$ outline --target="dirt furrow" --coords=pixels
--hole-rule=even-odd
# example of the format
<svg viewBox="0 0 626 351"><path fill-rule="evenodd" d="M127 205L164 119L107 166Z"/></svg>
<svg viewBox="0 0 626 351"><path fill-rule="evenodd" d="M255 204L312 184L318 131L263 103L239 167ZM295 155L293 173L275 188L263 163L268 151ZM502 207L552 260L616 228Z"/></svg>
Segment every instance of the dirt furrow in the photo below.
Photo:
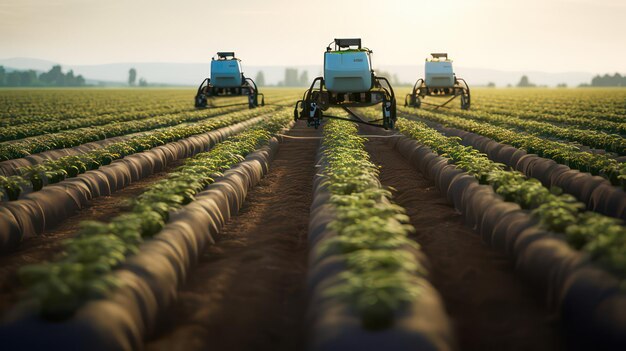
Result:
<svg viewBox="0 0 626 351"><path fill-rule="evenodd" d="M448 313L453 323L461 350L559 350L565 348L558 320L551 316L534 294L515 274L513 264L504 256L482 243L480 237L464 224L461 216L443 198L432 183L411 167L405 159L382 139L371 139L365 144L373 162L381 167L380 179L383 185L395 188L394 201L406 209L416 232L413 237L421 246L431 264L430 271L432 283L442 296ZM368 128L367 134L377 132Z"/></svg>
<svg viewBox="0 0 626 351"><path fill-rule="evenodd" d="M306 307L305 286L307 259L307 244L306 239L312 193L312 182L315 170L314 160L319 141L308 139L285 139L271 165L269 174L249 194L240 212L224 227L215 244L207 248L179 295L179 300L165 320L167 324L162 332L146 346L148 350L300 350L305 348L303 326ZM288 134L294 136L317 136L319 132L305 127L300 121Z"/></svg>
<svg viewBox="0 0 626 351"><path fill-rule="evenodd" d="M135 182L109 196L103 196L93 199L89 205L79 211L55 228L37 236L26 239L16 251L0 256L0 316L18 300L23 288L19 283L17 273L21 266L50 260L61 251L63 240L72 237L79 228L80 222L86 220L92 220L107 221L127 209L125 200L130 199L142 193L151 185L161 179L166 178L168 174L183 162L178 161L171 164L167 169Z"/></svg>

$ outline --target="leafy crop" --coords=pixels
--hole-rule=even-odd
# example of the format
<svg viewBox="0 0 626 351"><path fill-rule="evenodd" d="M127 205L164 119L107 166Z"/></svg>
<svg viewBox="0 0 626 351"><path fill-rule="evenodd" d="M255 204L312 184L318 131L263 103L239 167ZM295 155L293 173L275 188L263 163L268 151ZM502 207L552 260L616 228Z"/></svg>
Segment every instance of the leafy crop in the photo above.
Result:
<svg viewBox="0 0 626 351"><path fill-rule="evenodd" d="M408 224L408 218L401 207L390 203L391 193L382 187L377 179L378 171L376 166L370 162L368 153L364 149L364 139L357 135L357 129L354 124L343 121L329 121L324 127L324 136L322 144L325 165L320 174L324 179L323 186L327 186L331 194L330 203L334 206L336 218L330 223L328 227L338 235L325 241L317 254L321 255L332 252L341 254L345 258L348 268L341 276L342 283L324 292L330 296L336 296L352 304L361 317L363 326L368 329L383 329L393 324L394 314L400 307L416 298L420 292L419 285L416 281L416 273L424 272L415 257L403 248L417 248L417 244L406 236L415 229Z"/></svg>
<svg viewBox="0 0 626 351"><path fill-rule="evenodd" d="M89 170L97 169L101 166L109 164L114 160L158 146L163 144L231 125L258 116L263 113L267 113L267 109L256 109L227 113L221 116L209 118L192 124L169 127L151 131L132 137L125 141L113 143L104 147L73 156L65 156L55 160L48 160L39 165L21 167L17 169L23 179L32 183L34 191L38 191L46 184L56 183L68 177L74 177Z"/></svg>
<svg viewBox="0 0 626 351"><path fill-rule="evenodd" d="M113 289L123 283L114 279L110 273L128 256L139 252L143 240L158 234L169 219L169 213L176 210L194 200L194 195L213 182L213 178L242 160L244 156L252 152L269 140L271 136L285 126L290 120L290 115L283 112L275 115L252 128L218 144L208 152L201 153L185 161L183 166L163 180L159 181L134 200L130 210L114 218L108 223L89 221L83 222L77 236L65 242L64 250L54 262L26 266L20 270L20 276L24 284L29 287L30 295L39 302L42 316L51 319L62 319L68 317L80 306L91 299L106 296Z"/></svg>
<svg viewBox="0 0 626 351"><path fill-rule="evenodd" d="M622 184L626 188L626 184L618 177L622 174L626 174L626 164L617 162L615 159L603 154L594 154L580 150L577 146L569 144L551 140L482 122L473 121L441 113L434 113L429 111L401 109L401 112L429 120L441 123L448 126L461 129L479 134L497 141L523 149L530 153L535 153L540 156L552 159L557 162L579 170L602 176L606 178L616 185Z"/></svg>
<svg viewBox="0 0 626 351"><path fill-rule="evenodd" d="M584 212L584 205L568 194L561 194L559 190L546 188L536 179L528 179L520 172L505 169L503 165L495 163L474 149L461 145L457 137L447 137L428 127L424 123L412 121L403 118L398 120L397 127L401 132L427 146L440 155L449 157L450 161L485 183L491 184L496 192L506 200L518 203L523 208L532 210L532 215L539 219L541 226L555 233L563 234L572 247L589 253L596 262L616 274L622 279L626 279L626 229L621 221L593 212Z"/></svg>

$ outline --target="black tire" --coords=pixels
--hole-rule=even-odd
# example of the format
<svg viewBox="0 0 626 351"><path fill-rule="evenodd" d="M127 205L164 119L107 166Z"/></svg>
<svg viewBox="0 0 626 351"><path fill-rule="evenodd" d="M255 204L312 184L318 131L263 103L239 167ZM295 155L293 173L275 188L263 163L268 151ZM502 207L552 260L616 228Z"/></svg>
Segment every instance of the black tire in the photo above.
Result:
<svg viewBox="0 0 626 351"><path fill-rule="evenodd" d="M318 107L315 111L315 115L312 122L313 122L314 127L316 130L320 126L322 117L322 112Z"/></svg>
<svg viewBox="0 0 626 351"><path fill-rule="evenodd" d="M207 98L202 94L198 94L200 95L196 95L195 100L195 104L194 104L196 108L206 108L208 103L207 100Z"/></svg>
<svg viewBox="0 0 626 351"><path fill-rule="evenodd" d="M470 106L470 98L469 94L467 94L463 93L461 96L461 109L465 110L469 110Z"/></svg>

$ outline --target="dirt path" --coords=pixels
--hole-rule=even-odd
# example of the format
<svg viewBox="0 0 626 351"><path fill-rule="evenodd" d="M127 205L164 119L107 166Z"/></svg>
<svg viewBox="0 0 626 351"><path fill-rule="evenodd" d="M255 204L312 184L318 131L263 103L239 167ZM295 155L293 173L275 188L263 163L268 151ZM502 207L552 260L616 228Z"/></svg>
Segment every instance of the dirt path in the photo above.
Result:
<svg viewBox="0 0 626 351"><path fill-rule="evenodd" d="M18 269L24 265L31 264L53 259L55 255L59 253L62 248L63 239L71 238L79 228L80 222L84 220L93 220L106 221L119 214L126 209L125 200L141 194L148 187L155 182L166 177L168 173L183 162L172 163L167 169L135 182L109 196L104 196L93 199L90 204L63 222L58 226L38 236L27 239L20 246L17 251L0 256L0 318L6 310L16 302L23 291L17 276Z"/></svg>
<svg viewBox="0 0 626 351"><path fill-rule="evenodd" d="M559 350L564 348L558 322L548 313L529 288L522 283L515 274L512 263L503 255L483 244L479 236L463 224L462 217L449 205L436 189L433 183L427 180L382 139L370 139L366 146L374 163L381 166L381 184L395 188L394 201L406 209L417 232L414 237L430 260L432 283L442 296L448 313L452 320L461 350ZM367 134L377 132L368 129Z"/></svg>
<svg viewBox="0 0 626 351"><path fill-rule="evenodd" d="M285 139L271 165L269 174L250 193L239 214L225 226L215 245L208 247L180 293L179 300L165 320L170 322L164 331L147 345L147 350L304 350L304 316L306 307L305 286L307 259L306 239L314 173L314 159L318 144L318 140L303 140ZM295 136L317 136L315 129L308 129L300 123L287 134Z"/></svg>

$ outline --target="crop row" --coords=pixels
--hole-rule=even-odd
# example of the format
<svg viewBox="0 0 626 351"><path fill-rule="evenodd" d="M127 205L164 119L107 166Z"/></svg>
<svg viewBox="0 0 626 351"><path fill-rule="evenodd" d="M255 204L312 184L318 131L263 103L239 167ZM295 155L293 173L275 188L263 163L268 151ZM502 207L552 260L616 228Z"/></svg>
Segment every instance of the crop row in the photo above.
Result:
<svg viewBox="0 0 626 351"><path fill-rule="evenodd" d="M557 90L538 89L536 90L503 90L477 91L477 101L479 109L499 108L503 107L512 111L521 111L546 116L581 118L592 120L607 121L626 123L626 108L623 102L626 95L623 90L609 89Z"/></svg>
<svg viewBox="0 0 626 351"><path fill-rule="evenodd" d="M411 116L415 116L456 128L462 129L488 137L502 143L508 144L556 161L557 162L582 171L605 177L615 185L626 185L622 180L626 172L626 165L618 162L614 159L602 154L593 154L581 151L573 145L549 140L535 136L517 132L487 123L478 122L444 114L420 110L419 111L401 108L401 112Z"/></svg>
<svg viewBox="0 0 626 351"><path fill-rule="evenodd" d="M617 108L610 108L606 106L602 106L595 109L589 104L589 100L581 100L560 104L551 104L546 101L537 102L530 99L514 99L503 101L498 100L492 101L488 99L482 99L477 104L479 110L488 112L492 110L497 111L521 111L528 115L532 115L541 116L549 120L560 121L566 122L569 118L578 121L586 120L619 124L626 123L626 117L619 112Z"/></svg>
<svg viewBox="0 0 626 351"><path fill-rule="evenodd" d="M3 160L7 160L24 157L31 154L54 149L58 149L76 146L85 143L100 140L107 138L135 133L162 127L170 126L187 122L195 122L206 118L241 109L241 107L228 107L177 114L160 116L138 121L130 121L99 126L78 129L56 133L37 136L23 140L7 142L0 144L0 156Z"/></svg>
<svg viewBox="0 0 626 351"><path fill-rule="evenodd" d="M183 105L178 108L164 107L156 107L146 110L104 114L86 117L49 120L42 119L36 122L29 123L10 126L5 126L0 129L0 142L20 139L45 134L86 127L99 126L116 122L137 121L161 115L182 113L193 109Z"/></svg>
<svg viewBox="0 0 626 351"><path fill-rule="evenodd" d="M77 235L65 243L63 252L55 262L31 265L21 268L20 276L24 284L29 287L32 296L38 301L42 317L53 319L62 319L72 315L75 310L91 299L104 297L123 282L114 280L111 274L130 255L137 253L142 242L158 233L168 220L171 213L194 200L194 195L213 182L216 177L262 145L268 142L272 134L283 128L290 121L287 113L281 113L253 128L216 145L213 149L190 158L175 172L169 174L167 178L156 183L135 199L129 211L115 217L108 223L89 221L83 222Z"/></svg>
<svg viewBox="0 0 626 351"><path fill-rule="evenodd" d="M406 236L415 229L408 222L404 209L390 202L391 193L382 187L378 179L378 168L370 162L368 153L364 149L365 139L358 136L356 125L343 121L328 121L324 127L324 135L319 156L320 171L314 183L314 196L309 233L311 256L309 262L309 287L312 292L310 311L313 331L312 350L344 349L348 346L369 349L384 347L391 349L408 349L422 347L426 349L449 349L453 343L450 327L437 294L425 278L424 257L416 243Z"/></svg>
<svg viewBox="0 0 626 351"><path fill-rule="evenodd" d="M496 114L480 111L456 111L452 112L444 112L445 114L455 116L466 119L485 122L494 125L507 128L521 130L533 135L577 142L587 146L603 149L610 152L614 152L623 155L626 151L626 139L617 134L610 134L600 131L585 129L577 129L570 127L561 127L549 123L514 117L510 115Z"/></svg>
<svg viewBox="0 0 626 351"><path fill-rule="evenodd" d="M626 326L623 322L623 307L626 301L622 283L614 276L591 262L589 255L570 247L563 236L542 228L537 218L533 216L532 210L522 209L517 203L505 201L503 197L497 194L492 185L480 184L477 178L451 162L449 158L439 155L430 148L413 138L401 135L386 140L397 150L418 170L428 179L434 182L435 186L463 216L467 225L475 229L486 244L508 256L516 271L543 301L550 312L560 316L564 334L568 344L576 345L582 349L617 350L626 348Z"/></svg>
<svg viewBox="0 0 626 351"><path fill-rule="evenodd" d="M553 160L529 153L513 146L501 143L481 135L459 129L434 125L434 129L447 136L455 136L461 138L461 143L466 146L470 146L485 154L492 160L524 173L528 177L538 179L545 186L549 188L555 186L561 188L564 192L575 196L578 200L586 205L588 210L600 213L609 216L626 220L626 192L620 187L613 186L608 179L570 168Z"/></svg>
<svg viewBox="0 0 626 351"><path fill-rule="evenodd" d="M38 120L34 120L27 124L23 124L0 127L0 142L25 138L39 135L52 133L86 127L93 127L118 122L137 121L162 115L178 114L188 112L192 112L193 107L188 100L175 106L164 106L160 104L157 106L143 107L142 109L108 113L105 114L99 113L89 116L77 118L58 118L50 120L43 116ZM278 101L283 100L278 97Z"/></svg>
<svg viewBox="0 0 626 351"><path fill-rule="evenodd" d="M592 117L584 116L575 117L568 114L556 115L520 109L504 105L496 105L494 106L481 106L480 111L485 113L511 116L525 120L531 120L546 121L563 125L586 129L600 130L611 133L622 134L626 133L626 123L610 121Z"/></svg>
<svg viewBox="0 0 626 351"><path fill-rule="evenodd" d="M18 247L24 239L38 235L59 224L83 208L94 198L113 194L133 183L161 171L165 171L175 163L209 150L218 143L249 128L263 120L267 115L253 118L231 125L152 148L146 151L133 154L91 171L52 185L44 187L41 191L28 194L16 201L3 203L0 207L0 252L9 252Z"/></svg>
<svg viewBox="0 0 626 351"><path fill-rule="evenodd" d="M507 201L517 203L524 209L530 210L532 214L546 230L563 235L572 248L588 253L591 259L598 264L622 279L626 279L626 228L622 225L622 221L596 213L584 211L584 205L568 194L561 194L556 189L548 190L538 180L526 177L520 172L506 170L502 164L495 163L473 148L461 145L457 137L447 137L419 122L400 119L397 124L400 131L430 148L438 154L443 155L460 168L475 176L481 184L490 184L496 192Z"/></svg>
<svg viewBox="0 0 626 351"><path fill-rule="evenodd" d="M5 90L0 92L0 127L45 121L68 120L76 118L82 118L121 113L141 113L147 110L161 110L164 114L190 107L189 96L189 91L177 89L165 90L106 90L90 89L86 90L66 89L35 89L23 90Z"/></svg>
<svg viewBox="0 0 626 351"><path fill-rule="evenodd" d="M181 125L154 130L132 137L127 140L111 144L79 155L65 156L55 160L47 160L40 164L16 168L19 175L7 177L0 176L0 201L5 197L11 201L17 200L20 195L26 190L39 191L44 185L57 183L65 179L74 177L89 170L97 169L102 165L110 164L114 160L173 141L220 128L257 116L266 110L250 110L246 110L229 113L222 116L211 118L191 124Z"/></svg>

